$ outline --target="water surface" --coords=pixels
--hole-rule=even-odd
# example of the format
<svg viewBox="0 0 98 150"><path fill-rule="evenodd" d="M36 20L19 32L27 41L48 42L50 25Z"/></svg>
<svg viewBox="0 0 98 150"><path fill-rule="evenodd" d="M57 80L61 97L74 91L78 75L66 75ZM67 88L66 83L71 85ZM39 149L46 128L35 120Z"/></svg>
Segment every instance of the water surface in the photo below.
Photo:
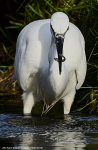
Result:
<svg viewBox="0 0 98 150"><path fill-rule="evenodd" d="M46 116L42 117L41 118L42 104L41 102L36 105L32 112L32 116L24 116L22 113L22 102L20 96L9 96L5 95L7 96L0 96L0 149L21 149L23 150L27 149L31 150L34 149L55 150L98 150L98 116L94 115L90 115L85 113L78 114L73 111L68 115L63 115L63 104L59 102Z"/></svg>

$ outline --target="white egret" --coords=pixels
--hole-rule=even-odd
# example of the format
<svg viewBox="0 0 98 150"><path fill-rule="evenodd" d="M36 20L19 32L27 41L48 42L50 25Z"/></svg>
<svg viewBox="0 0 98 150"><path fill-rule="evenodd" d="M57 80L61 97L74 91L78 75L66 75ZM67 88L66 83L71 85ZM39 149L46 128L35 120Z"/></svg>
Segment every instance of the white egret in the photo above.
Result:
<svg viewBox="0 0 98 150"><path fill-rule="evenodd" d="M51 19L47 19L35 21L29 24L25 27L23 29L20 33L17 40L16 50L15 63L14 62L15 69L14 74L20 87L22 88L23 92L22 99L23 97L23 110L24 114L30 113L35 103L39 100L43 100L46 106L47 107L57 99L63 99L64 103L64 114L69 114L71 106L73 102L76 91L78 89L81 87L84 81L86 73L86 65L85 46L85 42L82 34L78 28L73 24L69 22L69 18L65 13L61 12L57 12L52 15Z"/></svg>

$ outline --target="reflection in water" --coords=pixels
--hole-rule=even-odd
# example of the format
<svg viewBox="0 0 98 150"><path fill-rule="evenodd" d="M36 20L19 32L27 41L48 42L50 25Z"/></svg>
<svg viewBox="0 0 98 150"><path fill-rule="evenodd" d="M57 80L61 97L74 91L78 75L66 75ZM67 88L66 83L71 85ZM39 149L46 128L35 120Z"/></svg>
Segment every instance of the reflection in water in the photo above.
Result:
<svg viewBox="0 0 98 150"><path fill-rule="evenodd" d="M30 133L23 133L23 135L19 136L15 142L15 146L23 147L27 147L30 150L35 147L38 148L39 146L39 149L46 149L57 150L61 149L68 150L75 150L77 147L77 150L83 150L83 148L87 145L85 144L86 142L85 140L81 140L81 136L85 136L81 133L77 133L79 134L75 133L77 132L71 133L67 132L69 133L64 134L60 136L61 135L57 135L54 137L50 137L50 139L47 139L47 135L45 139L45 137L40 135L38 136L30 135Z"/></svg>
<svg viewBox="0 0 98 150"><path fill-rule="evenodd" d="M86 146L87 142L85 136L83 132L80 132L83 130L80 124L77 125L78 120L77 122L75 119L75 118L69 115L67 115L63 120L58 119L42 118L37 117L39 118L32 117L28 118L29 117L23 117L7 119L10 124L14 124L14 126L19 126L22 128L24 127L25 129L26 130L19 134L14 138L14 146L17 147L17 146L23 148L24 150L24 147L30 150L33 148L46 149L57 150L61 149L68 150L75 150L77 147L77 150L81 150Z"/></svg>
<svg viewBox="0 0 98 150"><path fill-rule="evenodd" d="M98 117L96 116L90 116L80 115L73 113L71 114L73 115L68 115L62 116L63 113L61 112L62 108L55 106L54 107L53 111L49 112L50 113L43 117L38 116L40 115L26 116L18 115L18 113L22 115L22 104L21 102L16 104L16 99L13 104L12 101L6 100L6 102L5 103L2 99L0 106L1 106L0 113L0 146L5 148L10 147L8 148L15 147L14 148L23 150L27 149L31 150L35 148L35 149L54 150L84 150L82 149L89 150L98 150ZM6 111L7 115L3 113ZM38 111L40 107L39 105L38 109ZM17 114L12 114L16 112Z"/></svg>

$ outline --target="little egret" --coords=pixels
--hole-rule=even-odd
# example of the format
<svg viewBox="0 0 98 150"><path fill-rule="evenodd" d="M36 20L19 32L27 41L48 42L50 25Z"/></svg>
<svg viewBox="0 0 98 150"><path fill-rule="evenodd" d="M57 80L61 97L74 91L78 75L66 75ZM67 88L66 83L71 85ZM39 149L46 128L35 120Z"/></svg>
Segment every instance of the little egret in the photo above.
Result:
<svg viewBox="0 0 98 150"><path fill-rule="evenodd" d="M22 88L23 92L22 98L23 100L23 110L24 114L30 114L33 107L35 103L39 100L43 100L47 109L55 100L63 99L64 105L64 114L69 114L70 110L72 104L77 90L81 87L84 81L86 74L86 65L85 46L85 42L82 34L78 28L73 24L69 22L69 18L65 13L61 12L57 12L52 15L51 19L47 19L39 20L32 22L22 29L17 39L16 52L15 61L14 65L15 69L14 74L20 87Z"/></svg>

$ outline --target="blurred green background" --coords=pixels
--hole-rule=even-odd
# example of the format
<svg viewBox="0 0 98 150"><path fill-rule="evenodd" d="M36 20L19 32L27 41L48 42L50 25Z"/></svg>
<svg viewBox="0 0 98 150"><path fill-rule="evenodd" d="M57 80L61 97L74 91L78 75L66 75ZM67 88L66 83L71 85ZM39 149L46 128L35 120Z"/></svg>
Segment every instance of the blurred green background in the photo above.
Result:
<svg viewBox="0 0 98 150"><path fill-rule="evenodd" d="M75 100L78 107L77 110L80 111L87 108L88 111L94 113L98 113L98 104L97 106L98 98L98 0L4 0L2 1L0 0L0 81L6 80L7 77L13 72L14 68L13 64L14 64L15 49L17 37L22 28L31 22L37 20L50 18L53 13L56 12L60 11L65 13L69 16L70 22L74 23L75 25L79 27L79 28L83 34L85 39L85 48L87 60L87 68L88 66L86 79L83 86L77 93Z"/></svg>

